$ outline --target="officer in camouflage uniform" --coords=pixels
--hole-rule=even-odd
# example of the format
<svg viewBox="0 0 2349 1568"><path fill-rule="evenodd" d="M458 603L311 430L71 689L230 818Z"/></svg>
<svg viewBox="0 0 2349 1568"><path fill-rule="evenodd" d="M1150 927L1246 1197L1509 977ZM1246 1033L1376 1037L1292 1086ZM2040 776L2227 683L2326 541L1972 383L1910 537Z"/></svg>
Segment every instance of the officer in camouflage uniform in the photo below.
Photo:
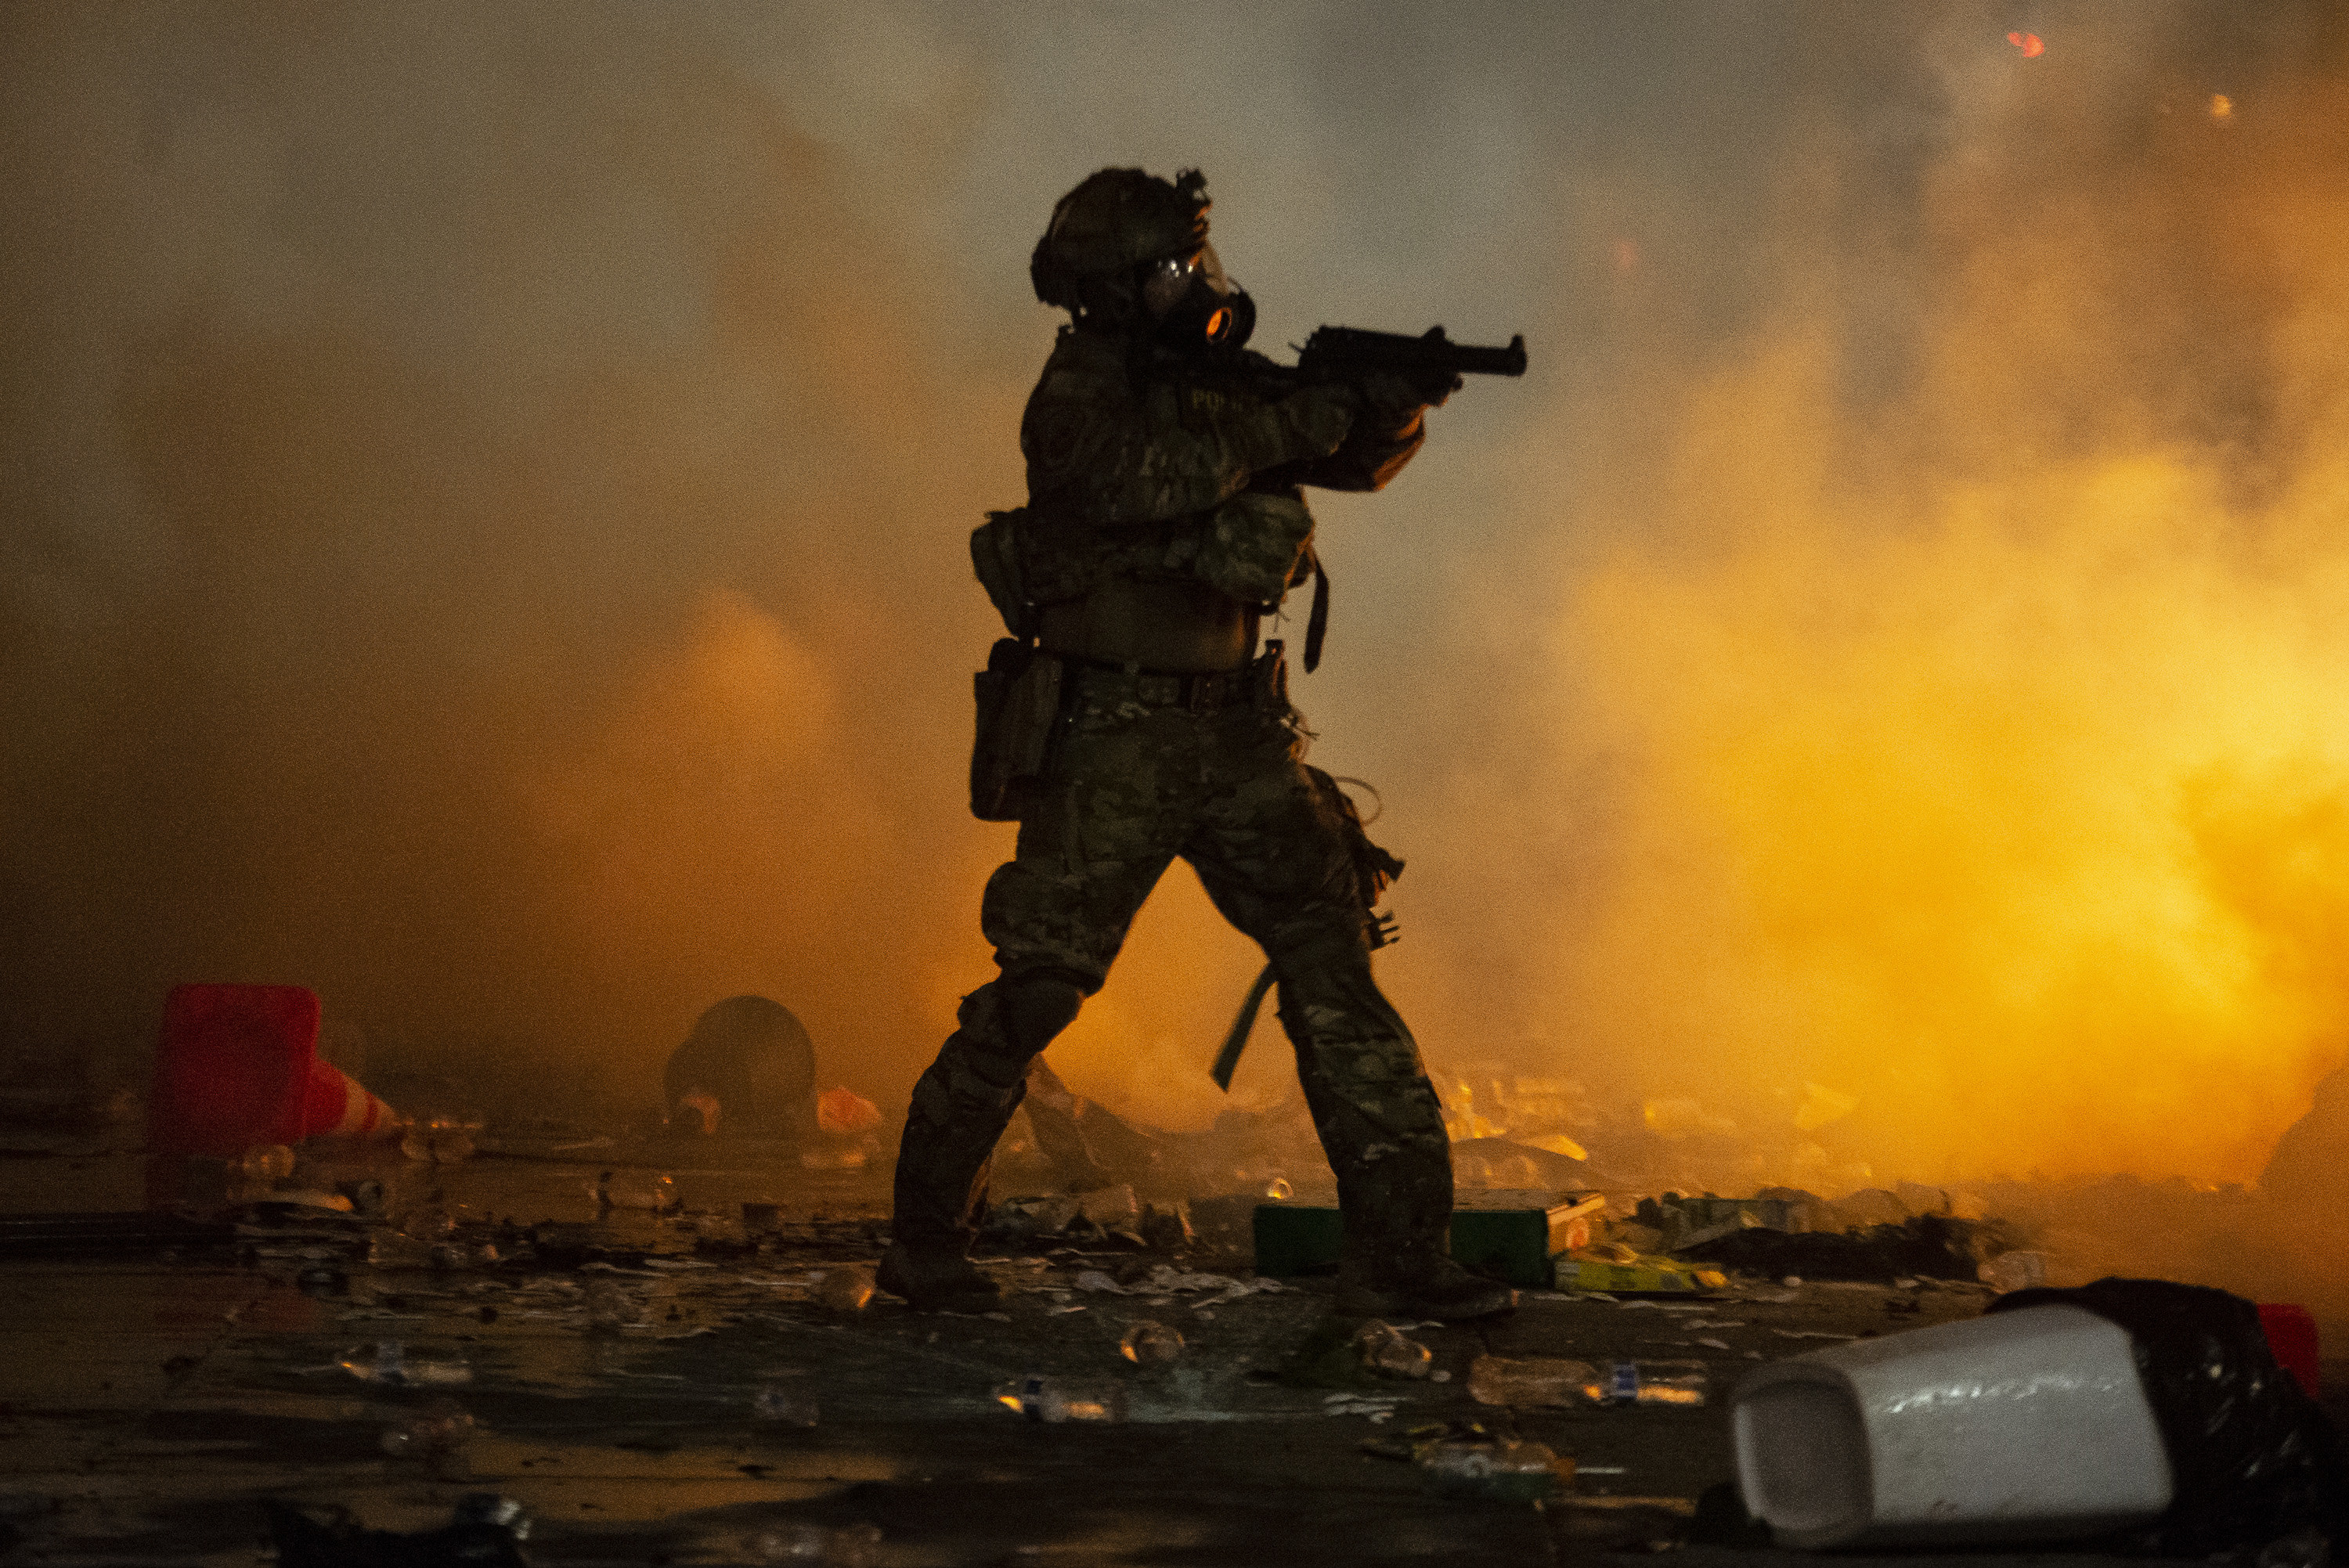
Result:
<svg viewBox="0 0 2349 1568"><path fill-rule="evenodd" d="M1339 1310L1457 1319L1508 1309L1514 1294L1463 1270L1447 1256L1453 1185L1447 1135L1411 1033L1372 981L1371 906L1398 863L1366 841L1350 805L1325 773L1306 767L1303 720L1288 704L1279 644L1257 653L1259 618L1317 570L1300 485L1378 490L1421 445L1424 407L1448 391L1381 377L1362 387L1306 386L1241 347L1254 312L1208 248L1204 181L1193 171L1170 183L1133 170L1102 170L1060 201L1030 266L1039 298L1070 311L1020 428L1031 500L1009 546L1023 580L1024 627L1062 667L1060 722L1037 800L1023 813L1015 858L989 879L981 914L1001 975L963 1000L956 1031L916 1087L895 1174L894 1235L879 1284L919 1306L983 1309L997 1288L967 1258L997 1141L1022 1098L1028 1066L1102 985L1134 914L1174 857L1191 862L1218 910L1267 952L1309 1105L1338 1181L1347 1239ZM1318 654L1319 592L1307 667Z"/></svg>

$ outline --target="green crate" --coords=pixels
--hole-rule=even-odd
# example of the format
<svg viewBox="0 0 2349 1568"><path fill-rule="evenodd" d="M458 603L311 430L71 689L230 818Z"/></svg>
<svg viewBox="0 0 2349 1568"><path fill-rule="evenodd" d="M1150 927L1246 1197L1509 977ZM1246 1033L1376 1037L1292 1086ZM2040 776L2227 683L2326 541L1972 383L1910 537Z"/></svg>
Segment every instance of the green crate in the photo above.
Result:
<svg viewBox="0 0 2349 1568"><path fill-rule="evenodd" d="M1553 1282L1552 1257L1567 1250L1577 1222L1603 1213L1604 1199L1595 1194L1504 1190L1471 1190L1458 1193L1450 1230L1454 1259L1526 1288L1549 1288ZM1260 1274L1279 1278L1335 1268L1342 1250L1343 1224L1336 1206L1268 1202L1257 1206L1254 1215L1256 1270Z"/></svg>

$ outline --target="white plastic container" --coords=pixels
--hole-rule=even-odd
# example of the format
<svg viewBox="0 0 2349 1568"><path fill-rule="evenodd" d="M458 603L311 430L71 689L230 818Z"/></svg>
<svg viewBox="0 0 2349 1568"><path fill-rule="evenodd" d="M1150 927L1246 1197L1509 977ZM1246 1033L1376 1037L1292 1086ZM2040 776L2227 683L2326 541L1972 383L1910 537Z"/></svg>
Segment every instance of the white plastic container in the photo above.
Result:
<svg viewBox="0 0 2349 1568"><path fill-rule="evenodd" d="M1949 1545L2085 1536L2149 1522L2170 1504L2173 1485L2161 1438L2139 1381L2127 1333L2110 1322L2073 1305L2045 1305L1839 1346L1756 1368L1733 1391L1732 1419L1739 1484L1748 1510L1769 1524L1779 1545L1805 1548Z"/></svg>

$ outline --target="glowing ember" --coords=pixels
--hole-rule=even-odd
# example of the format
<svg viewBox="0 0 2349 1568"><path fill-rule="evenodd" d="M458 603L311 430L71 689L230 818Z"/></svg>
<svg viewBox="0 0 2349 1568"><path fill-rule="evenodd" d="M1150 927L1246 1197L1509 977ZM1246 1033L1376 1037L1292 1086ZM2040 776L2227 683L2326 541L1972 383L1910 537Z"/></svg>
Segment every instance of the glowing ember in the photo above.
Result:
<svg viewBox="0 0 2349 1568"><path fill-rule="evenodd" d="M2209 102L2209 112L2211 119L2221 122L2230 119L2233 111L2233 105L2230 98L2223 94L2214 94Z"/></svg>
<svg viewBox="0 0 2349 1568"><path fill-rule="evenodd" d="M2007 41L2027 57L2036 57L2044 52L2044 43L2037 35L2020 31L2013 31L2006 36Z"/></svg>

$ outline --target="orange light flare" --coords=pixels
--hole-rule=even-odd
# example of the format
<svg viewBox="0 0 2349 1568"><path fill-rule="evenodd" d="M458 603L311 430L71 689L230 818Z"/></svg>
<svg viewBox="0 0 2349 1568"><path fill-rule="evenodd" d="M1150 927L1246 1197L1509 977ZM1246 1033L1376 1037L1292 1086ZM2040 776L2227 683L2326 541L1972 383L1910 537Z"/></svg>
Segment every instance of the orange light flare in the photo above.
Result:
<svg viewBox="0 0 2349 1568"><path fill-rule="evenodd" d="M2007 41L2025 57L2036 57L2044 54L2045 47L2044 40L2036 34L2021 31L2011 31L2006 36Z"/></svg>
<svg viewBox="0 0 2349 1568"><path fill-rule="evenodd" d="M2213 121L2224 123L2231 119L2234 110L2234 101L2226 94L2214 94L2209 102L2209 115Z"/></svg>

